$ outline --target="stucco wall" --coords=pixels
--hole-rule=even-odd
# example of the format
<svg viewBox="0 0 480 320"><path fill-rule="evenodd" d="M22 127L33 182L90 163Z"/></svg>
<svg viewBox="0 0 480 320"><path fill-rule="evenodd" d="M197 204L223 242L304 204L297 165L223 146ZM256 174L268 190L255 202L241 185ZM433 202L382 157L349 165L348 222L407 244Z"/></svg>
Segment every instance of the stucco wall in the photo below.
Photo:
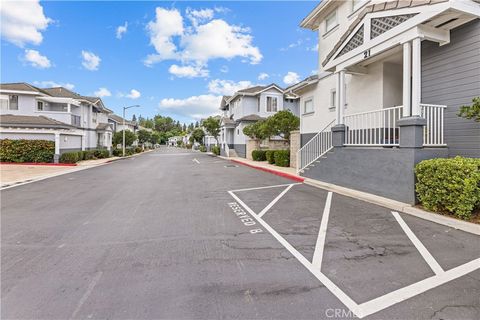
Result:
<svg viewBox="0 0 480 320"><path fill-rule="evenodd" d="M5 139L18 140L22 139L29 140L44 140L53 141L55 140L54 135L55 134L46 134L26 133L0 133L0 139Z"/></svg>
<svg viewBox="0 0 480 320"><path fill-rule="evenodd" d="M301 175L329 183L366 192L412 204L416 203L415 194L414 165L422 160L438 157L445 157L449 151L445 148L404 149L396 148L358 148L349 147L345 148L336 148L328 153L317 163Z"/></svg>
<svg viewBox="0 0 480 320"><path fill-rule="evenodd" d="M76 149L81 150L81 143L82 141L81 136L77 136L65 135L61 134L60 137L60 149Z"/></svg>
<svg viewBox="0 0 480 320"><path fill-rule="evenodd" d="M234 144L234 149L237 154L238 158L239 157L245 158L246 156L246 144Z"/></svg>

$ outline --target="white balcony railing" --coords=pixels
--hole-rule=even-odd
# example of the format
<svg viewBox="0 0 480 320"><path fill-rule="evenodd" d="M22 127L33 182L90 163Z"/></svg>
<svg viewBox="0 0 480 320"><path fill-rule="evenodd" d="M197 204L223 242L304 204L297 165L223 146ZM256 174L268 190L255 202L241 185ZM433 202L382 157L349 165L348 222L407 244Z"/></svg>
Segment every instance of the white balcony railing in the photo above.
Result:
<svg viewBox="0 0 480 320"><path fill-rule="evenodd" d="M421 116L426 119L427 123L424 129L424 146L445 146L444 137L444 111L447 107L443 105L421 104Z"/></svg>
<svg viewBox="0 0 480 320"><path fill-rule="evenodd" d="M303 147L299 149L296 156L297 162L297 172L299 172L308 166L321 157L330 150L332 149L332 135L331 128L336 121L332 121L326 126L318 133L306 143Z"/></svg>
<svg viewBox="0 0 480 320"><path fill-rule="evenodd" d="M397 146L399 143L399 128L397 123L402 115L403 106L397 106L378 110L347 115L344 117L345 129L345 145L356 146Z"/></svg>

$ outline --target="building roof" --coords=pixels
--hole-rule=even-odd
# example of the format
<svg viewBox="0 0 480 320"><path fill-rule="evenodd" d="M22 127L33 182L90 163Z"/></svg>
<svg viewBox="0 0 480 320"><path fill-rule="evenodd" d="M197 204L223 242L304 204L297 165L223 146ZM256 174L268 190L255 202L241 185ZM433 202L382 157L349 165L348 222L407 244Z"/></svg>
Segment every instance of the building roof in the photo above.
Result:
<svg viewBox="0 0 480 320"><path fill-rule="evenodd" d="M221 110L225 110L227 103L227 101L232 97L230 96L224 95L222 98L221 102L220 107Z"/></svg>
<svg viewBox="0 0 480 320"><path fill-rule="evenodd" d="M234 125L235 123L235 121L228 117L224 117L221 119L221 123L222 122L227 125Z"/></svg>
<svg viewBox="0 0 480 320"><path fill-rule="evenodd" d="M79 99L83 97L79 94L67 89L63 87L54 87L52 88L44 88L43 90L47 92L50 95L55 97L59 97L68 98Z"/></svg>
<svg viewBox="0 0 480 320"><path fill-rule="evenodd" d="M106 130L110 129L111 131L111 125L107 123L99 123L96 128L96 130Z"/></svg>
<svg viewBox="0 0 480 320"><path fill-rule="evenodd" d="M246 116L245 116L238 119L237 118L237 122L250 121L257 121L266 119L256 114L251 114Z"/></svg>
<svg viewBox="0 0 480 320"><path fill-rule="evenodd" d="M113 113L108 116L109 118L110 119L120 124L123 124L123 117L121 117ZM131 125L135 125L135 123L129 120L125 119L125 124Z"/></svg>
<svg viewBox="0 0 480 320"><path fill-rule="evenodd" d="M14 127L37 128L59 128L70 129L75 127L59 121L43 116L32 116L16 115L6 114L0 116L0 126L5 127Z"/></svg>
<svg viewBox="0 0 480 320"><path fill-rule="evenodd" d="M45 90L39 88L24 82L20 82L18 83L4 83L0 84L0 90L22 91L33 92L31 91L49 95Z"/></svg>
<svg viewBox="0 0 480 320"><path fill-rule="evenodd" d="M294 91L309 85L314 83L318 82L319 78L319 75L317 74L310 76L295 84L290 86L284 90L286 91L284 92L294 92Z"/></svg>

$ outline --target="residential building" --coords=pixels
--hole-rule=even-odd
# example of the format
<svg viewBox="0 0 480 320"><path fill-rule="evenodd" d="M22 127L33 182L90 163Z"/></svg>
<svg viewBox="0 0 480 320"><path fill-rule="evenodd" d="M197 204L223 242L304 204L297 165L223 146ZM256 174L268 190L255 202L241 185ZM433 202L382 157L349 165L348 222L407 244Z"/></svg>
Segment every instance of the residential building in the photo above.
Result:
<svg viewBox="0 0 480 320"><path fill-rule="evenodd" d="M271 84L266 86L256 86L237 91L233 96L224 96L221 101L220 110L222 111L220 141L222 155L229 156L233 156L246 157L246 143L249 138L244 135L243 130L247 125L266 118L282 110L289 110L294 114L298 116L299 112L298 107L298 96L294 93L285 93L283 89L275 84Z"/></svg>
<svg viewBox="0 0 480 320"><path fill-rule="evenodd" d="M42 139L55 141L55 161L57 161L61 153L69 151L102 148L111 149L112 129L108 122L108 115L112 112L104 106L101 98L84 96L62 87L41 89L26 83L6 83L0 85L0 134L2 139Z"/></svg>
<svg viewBox="0 0 480 320"><path fill-rule="evenodd" d="M136 132L138 128L138 124L134 121L124 119L121 117L113 113L110 113L108 117L108 123L111 124L113 131L114 132L126 130L131 131L135 133Z"/></svg>
<svg viewBox="0 0 480 320"><path fill-rule="evenodd" d="M357 0L347 1L324 0L301 23L302 27L318 32L319 44L319 67L317 76L308 78L288 90L300 96L301 116L301 149L298 155L299 171L305 176L365 191L411 203L415 202L413 166L423 159L460 155L480 158L480 124L457 116L460 105L471 105L472 98L480 95L480 3L472 0L376 1Z"/></svg>

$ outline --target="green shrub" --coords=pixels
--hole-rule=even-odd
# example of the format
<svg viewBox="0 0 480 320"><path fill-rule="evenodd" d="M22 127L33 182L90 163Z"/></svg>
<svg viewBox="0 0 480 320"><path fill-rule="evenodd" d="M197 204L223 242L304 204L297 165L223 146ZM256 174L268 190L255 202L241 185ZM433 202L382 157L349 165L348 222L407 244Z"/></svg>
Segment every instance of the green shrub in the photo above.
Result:
<svg viewBox="0 0 480 320"><path fill-rule="evenodd" d="M207 150L206 146L202 145L199 147L199 151L202 152L206 152Z"/></svg>
<svg viewBox="0 0 480 320"><path fill-rule="evenodd" d="M252 157L254 161L265 161L266 159L266 154L265 150L253 150L252 153Z"/></svg>
<svg viewBox="0 0 480 320"><path fill-rule="evenodd" d="M110 156L110 152L106 149L96 149L94 150L90 150L94 152L93 153L94 158L99 159L108 158Z"/></svg>
<svg viewBox="0 0 480 320"><path fill-rule="evenodd" d="M66 152L61 155L59 160L61 164L62 163L75 163L79 161L79 152L75 151L73 152Z"/></svg>
<svg viewBox="0 0 480 320"><path fill-rule="evenodd" d="M416 165L415 170L417 180L416 189L419 199L424 207L430 210L438 212L447 211L460 218L468 220L476 206L480 206L480 159L458 157L447 159L442 158L425 160Z"/></svg>
<svg viewBox="0 0 480 320"><path fill-rule="evenodd" d="M83 160L89 160L96 159L95 154L95 150L86 150L88 151L83 151Z"/></svg>
<svg viewBox="0 0 480 320"><path fill-rule="evenodd" d="M134 148L134 152L136 153L140 153L144 150L140 147L138 146Z"/></svg>
<svg viewBox="0 0 480 320"><path fill-rule="evenodd" d="M266 159L267 160L269 164L274 164L275 162L274 156L275 150L267 150L265 151Z"/></svg>
<svg viewBox="0 0 480 320"><path fill-rule="evenodd" d="M112 151L113 156L118 156L116 157L122 156L122 149L115 148L114 150L113 148L113 153Z"/></svg>
<svg viewBox="0 0 480 320"><path fill-rule="evenodd" d="M288 150L276 150L274 153L274 160L276 165L282 167L289 167L290 165L290 151Z"/></svg>
<svg viewBox="0 0 480 320"><path fill-rule="evenodd" d="M218 146L212 146L211 148L211 152L216 155L220 155L220 147Z"/></svg>
<svg viewBox="0 0 480 320"><path fill-rule="evenodd" d="M194 146L190 143L188 143L183 146L187 149L192 149L192 146Z"/></svg>
<svg viewBox="0 0 480 320"><path fill-rule="evenodd" d="M53 162L53 159L55 151L55 145L53 141L41 140L20 140L0 139L0 161L3 162Z"/></svg>

